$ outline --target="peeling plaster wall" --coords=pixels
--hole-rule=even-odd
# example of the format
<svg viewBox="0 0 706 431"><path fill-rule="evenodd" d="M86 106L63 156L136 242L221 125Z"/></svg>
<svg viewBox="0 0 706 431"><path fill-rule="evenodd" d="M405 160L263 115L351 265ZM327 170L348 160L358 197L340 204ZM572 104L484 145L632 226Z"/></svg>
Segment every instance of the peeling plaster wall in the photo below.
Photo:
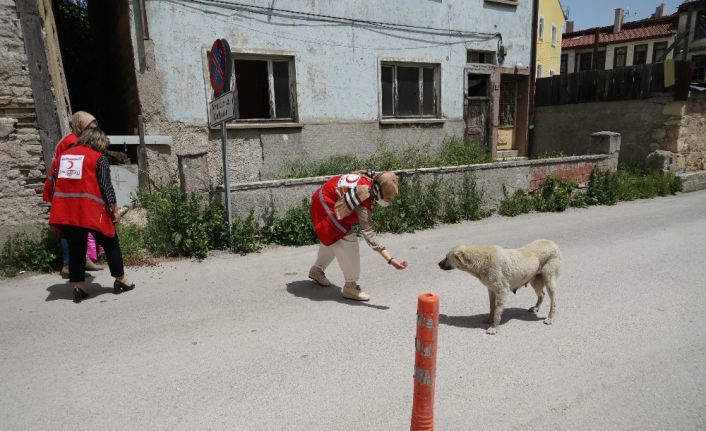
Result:
<svg viewBox="0 0 706 431"><path fill-rule="evenodd" d="M235 183L274 178L284 162L299 157L320 159L335 154L355 152L369 154L382 139L391 147L418 144L438 145L445 135L462 135L466 56L466 49L497 51L497 39L460 41L456 38L366 29L360 26L326 24L302 21L275 15L259 15L179 0L154 0L145 3L150 39L145 41L146 64L144 73L138 73L141 107L146 123L146 133L174 136L173 147L150 152L150 170L152 179L171 176L176 170L176 155L207 150L212 179L217 181L221 172L219 131L207 131L207 105L210 97L205 52L216 38L227 38L232 50L241 53L266 53L293 56L295 61L296 103L299 125L295 128L230 130L228 136L231 181ZM284 0L276 2L275 8L366 20L488 33L500 33L508 50L503 66L530 65L531 2L521 2L517 7L465 0L390 2L366 0L344 2ZM382 126L379 121L379 66L382 59L440 64L442 124ZM261 7L263 2L250 2Z"/></svg>

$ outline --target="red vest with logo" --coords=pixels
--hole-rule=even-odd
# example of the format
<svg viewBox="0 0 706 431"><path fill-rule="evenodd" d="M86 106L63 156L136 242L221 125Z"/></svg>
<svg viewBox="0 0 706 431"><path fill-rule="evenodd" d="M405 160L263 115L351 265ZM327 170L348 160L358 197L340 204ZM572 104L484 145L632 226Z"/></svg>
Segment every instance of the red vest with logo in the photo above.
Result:
<svg viewBox="0 0 706 431"><path fill-rule="evenodd" d="M336 189L341 189L344 194L348 189L363 185L372 187L373 181L367 177L355 174L344 175L336 176L330 179L313 193L311 200L310 214L313 222L316 234L322 244L329 246L345 236L349 232L353 225L358 224L358 218L355 212L340 220L336 216L334 208L339 196ZM372 211L372 196L359 204Z"/></svg>
<svg viewBox="0 0 706 431"><path fill-rule="evenodd" d="M57 226L66 225L82 227L97 231L108 237L115 237L115 228L98 183L96 172L97 163L102 154L81 144L68 149L59 156L57 175L49 221L50 225Z"/></svg>
<svg viewBox="0 0 706 431"><path fill-rule="evenodd" d="M67 135L60 140L55 149L55 154L50 166L43 190L43 200L46 202L51 202L53 195L54 188L56 177L56 172L58 171L59 163L59 159L62 153L69 147L78 141L78 136L72 132Z"/></svg>

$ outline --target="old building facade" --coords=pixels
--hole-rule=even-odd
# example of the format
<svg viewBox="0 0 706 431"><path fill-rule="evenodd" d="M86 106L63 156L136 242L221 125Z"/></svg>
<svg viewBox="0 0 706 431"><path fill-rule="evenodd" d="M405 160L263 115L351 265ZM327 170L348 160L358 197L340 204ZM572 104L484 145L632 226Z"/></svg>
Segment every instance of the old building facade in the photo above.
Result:
<svg viewBox="0 0 706 431"><path fill-rule="evenodd" d="M285 0L272 4L254 1L123 0L108 2L93 0L0 0L0 36L3 42L0 93L0 176L0 224L4 233L29 225L45 224L47 208L41 201L41 186L55 143L68 131L70 112L84 109L94 114L109 135L158 135L172 138L148 143L146 163L151 183L177 179L178 157L205 153L210 180L217 185L222 177L219 131L208 124L208 108L212 98L207 69L207 53L216 38L229 41L235 64L235 86L239 93L240 119L227 124L228 170L233 184L277 177L292 160L321 160L334 155L351 153L369 155L382 145L395 149L418 145L433 151L446 136L469 137L485 142L496 156L505 149L526 155L533 39L532 22L536 2L496 0L384 3L370 1L330 2ZM126 142L116 150L124 150L136 162L135 149Z"/></svg>

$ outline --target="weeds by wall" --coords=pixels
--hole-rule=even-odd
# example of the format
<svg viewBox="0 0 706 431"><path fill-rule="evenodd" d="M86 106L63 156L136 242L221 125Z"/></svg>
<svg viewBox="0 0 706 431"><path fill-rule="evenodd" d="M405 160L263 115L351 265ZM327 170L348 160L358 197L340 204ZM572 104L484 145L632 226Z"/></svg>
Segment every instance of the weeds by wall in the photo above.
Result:
<svg viewBox="0 0 706 431"><path fill-rule="evenodd" d="M273 203L262 221L257 219L252 211L246 218L234 217L232 228L229 232L225 209L217 203L207 202L195 195L184 197L176 184L161 186L152 193L140 192L133 203L147 210L147 223L145 228L119 223L117 229L126 265L152 264L152 257L177 256L204 258L211 249L228 249L232 241L233 252L248 253L257 251L268 244L301 246L316 243L316 238L309 215L309 203L305 198L298 206L279 214ZM506 192L498 210L501 215L512 216L532 211L564 211L568 206L611 205L618 201L663 196L681 191L681 178L657 173L646 174L634 169L623 168L615 175L598 169L594 171L586 191L580 191L576 184L549 177L539 189L530 194L520 189L510 196ZM425 184L418 175L400 178L400 195L388 208L375 208L373 219L379 232L402 233L431 228L439 222L453 223L465 220L476 220L489 216L492 212L481 207L482 193L471 174L464 176L461 183L443 183L437 178ZM17 234L7 241L0 252L0 275L12 276L21 271L49 271L60 266L58 239L47 227L40 235Z"/></svg>
<svg viewBox="0 0 706 431"><path fill-rule="evenodd" d="M295 160L285 166L279 178L302 178L331 175L369 169L380 171L435 167L440 166L453 166L486 163L491 161L490 154L486 146L477 142L452 136L447 136L436 152L432 152L429 146L411 147L400 149L391 149L384 142L380 142L375 153L369 157L359 157L354 154L349 154L331 157L322 161Z"/></svg>
<svg viewBox="0 0 706 431"><path fill-rule="evenodd" d="M600 169L594 169L587 190L583 191L579 190L577 184L558 180L553 177L548 177L542 187L538 190L530 193L523 190L517 190L513 195L509 195L504 191L505 196L501 203L498 211L501 215L514 216L532 211L547 212L561 212L570 206L575 207L586 207L590 205L612 205L620 201L624 201L670 195L682 190L682 182L680 178L671 174L665 175L659 172L646 173L634 168L620 168L617 174L608 173Z"/></svg>

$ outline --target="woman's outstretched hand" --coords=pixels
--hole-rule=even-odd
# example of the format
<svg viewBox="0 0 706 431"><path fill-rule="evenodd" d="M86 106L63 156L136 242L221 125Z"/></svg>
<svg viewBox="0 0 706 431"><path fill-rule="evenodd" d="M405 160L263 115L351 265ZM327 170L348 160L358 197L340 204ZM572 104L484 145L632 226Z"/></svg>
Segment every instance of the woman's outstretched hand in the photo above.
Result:
<svg viewBox="0 0 706 431"><path fill-rule="evenodd" d="M408 263L406 260L400 261L399 261L396 259L392 259L390 263L393 267L399 270L403 270L407 268L408 267Z"/></svg>

